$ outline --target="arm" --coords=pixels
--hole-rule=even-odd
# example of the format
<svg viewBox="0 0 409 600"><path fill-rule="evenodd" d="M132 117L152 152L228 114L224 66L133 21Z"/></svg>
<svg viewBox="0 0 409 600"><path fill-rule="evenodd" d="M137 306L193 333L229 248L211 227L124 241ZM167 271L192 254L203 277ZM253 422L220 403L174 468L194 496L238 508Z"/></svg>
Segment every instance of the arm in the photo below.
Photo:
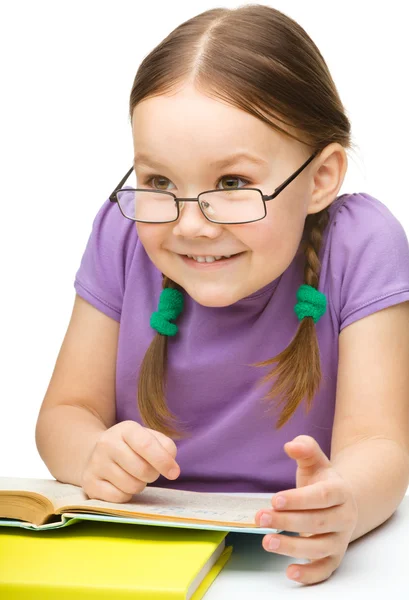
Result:
<svg viewBox="0 0 409 600"><path fill-rule="evenodd" d="M115 376L119 323L101 312L77 295L69 325L56 362L55 368L39 413L35 435L37 448L46 465L54 477L62 482L80 485L80 477L89 456L99 436L115 424Z"/></svg>
<svg viewBox="0 0 409 600"><path fill-rule="evenodd" d="M358 507L358 521L350 541L353 541L386 521L394 512L404 497L409 484L409 456L405 448L403 448L392 439L372 438L357 442L339 452L335 458L331 461L334 468L343 478L351 484L354 491Z"/></svg>
<svg viewBox="0 0 409 600"><path fill-rule="evenodd" d="M409 481L409 302L404 302L379 311L344 328L339 337L339 359L336 408L334 419L331 450L331 462L336 471L353 486L358 504L359 518L352 539L357 538L381 524L391 516L405 495Z"/></svg>
<svg viewBox="0 0 409 600"><path fill-rule="evenodd" d="M37 423L35 435L37 448L40 455L53 477L62 482L81 486L81 475L88 458L92 451L100 434L107 429L102 420L85 407L77 405L65 405L61 404L42 411Z"/></svg>

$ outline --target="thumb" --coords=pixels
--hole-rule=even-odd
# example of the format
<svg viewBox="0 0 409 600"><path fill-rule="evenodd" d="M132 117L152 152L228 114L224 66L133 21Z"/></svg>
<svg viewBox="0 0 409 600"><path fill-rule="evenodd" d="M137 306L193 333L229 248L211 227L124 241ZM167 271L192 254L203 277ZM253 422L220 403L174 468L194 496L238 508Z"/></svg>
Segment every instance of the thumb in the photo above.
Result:
<svg viewBox="0 0 409 600"><path fill-rule="evenodd" d="M177 449L177 447L174 441L170 438L164 434L156 430L151 429L149 428L145 428L147 429L153 434L164 448L170 453L172 457L176 459Z"/></svg>
<svg viewBox="0 0 409 600"><path fill-rule="evenodd" d="M288 456L296 460L299 468L308 470L310 473L325 468L332 467L332 464L315 439L310 436L304 435L299 435L290 442L284 443L284 449Z"/></svg>

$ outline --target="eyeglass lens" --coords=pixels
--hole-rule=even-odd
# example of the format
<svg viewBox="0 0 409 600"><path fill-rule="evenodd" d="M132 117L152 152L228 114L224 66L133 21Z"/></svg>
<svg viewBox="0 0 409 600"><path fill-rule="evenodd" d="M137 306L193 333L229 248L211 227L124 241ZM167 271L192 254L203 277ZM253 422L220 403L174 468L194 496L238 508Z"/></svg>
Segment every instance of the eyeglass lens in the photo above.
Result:
<svg viewBox="0 0 409 600"><path fill-rule="evenodd" d="M199 195L199 204L204 214L212 221L220 223L242 223L260 219L265 216L265 206L259 191L241 188L234 190L225 190L204 192ZM130 189L117 191L117 196L121 210L126 217L138 221L157 223L173 221L178 218L177 204L173 196L163 192ZM182 211L184 204L182 200L179 207Z"/></svg>

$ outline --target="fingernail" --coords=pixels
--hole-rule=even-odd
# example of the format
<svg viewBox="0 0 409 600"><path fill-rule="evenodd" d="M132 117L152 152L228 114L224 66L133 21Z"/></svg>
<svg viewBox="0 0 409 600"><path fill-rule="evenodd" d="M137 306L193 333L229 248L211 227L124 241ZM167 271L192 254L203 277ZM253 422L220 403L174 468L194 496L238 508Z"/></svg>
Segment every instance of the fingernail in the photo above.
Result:
<svg viewBox="0 0 409 600"><path fill-rule="evenodd" d="M168 476L169 478L173 479L177 478L179 474L179 470L176 468L174 468L169 471Z"/></svg>
<svg viewBox="0 0 409 600"><path fill-rule="evenodd" d="M279 496L275 499L274 506L280 509L284 507L286 503L285 497Z"/></svg>
<svg viewBox="0 0 409 600"><path fill-rule="evenodd" d="M260 519L260 526L263 527L271 527L272 525L272 517L269 515L265 513L263 513Z"/></svg>
<svg viewBox="0 0 409 600"><path fill-rule="evenodd" d="M272 538L269 543L268 546L270 550L277 550L280 545L280 540L277 538Z"/></svg>

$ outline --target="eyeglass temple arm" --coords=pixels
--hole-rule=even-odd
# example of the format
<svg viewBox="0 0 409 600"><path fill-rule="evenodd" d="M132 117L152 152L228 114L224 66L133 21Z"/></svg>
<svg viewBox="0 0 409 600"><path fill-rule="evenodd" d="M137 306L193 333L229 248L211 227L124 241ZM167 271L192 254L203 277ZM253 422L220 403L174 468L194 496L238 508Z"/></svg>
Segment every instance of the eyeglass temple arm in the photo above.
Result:
<svg viewBox="0 0 409 600"><path fill-rule="evenodd" d="M268 196L264 195L264 200L270 200L274 198L298 176L315 157L319 154L320 150L316 150L298 170L297 170L286 180L278 187L274 191L274 193Z"/></svg>
<svg viewBox="0 0 409 600"><path fill-rule="evenodd" d="M117 201L116 194L117 190L119 190L123 185L130 175L134 169L133 165L126 174L115 188L113 192L110 194L109 198L111 202L115 202Z"/></svg>

